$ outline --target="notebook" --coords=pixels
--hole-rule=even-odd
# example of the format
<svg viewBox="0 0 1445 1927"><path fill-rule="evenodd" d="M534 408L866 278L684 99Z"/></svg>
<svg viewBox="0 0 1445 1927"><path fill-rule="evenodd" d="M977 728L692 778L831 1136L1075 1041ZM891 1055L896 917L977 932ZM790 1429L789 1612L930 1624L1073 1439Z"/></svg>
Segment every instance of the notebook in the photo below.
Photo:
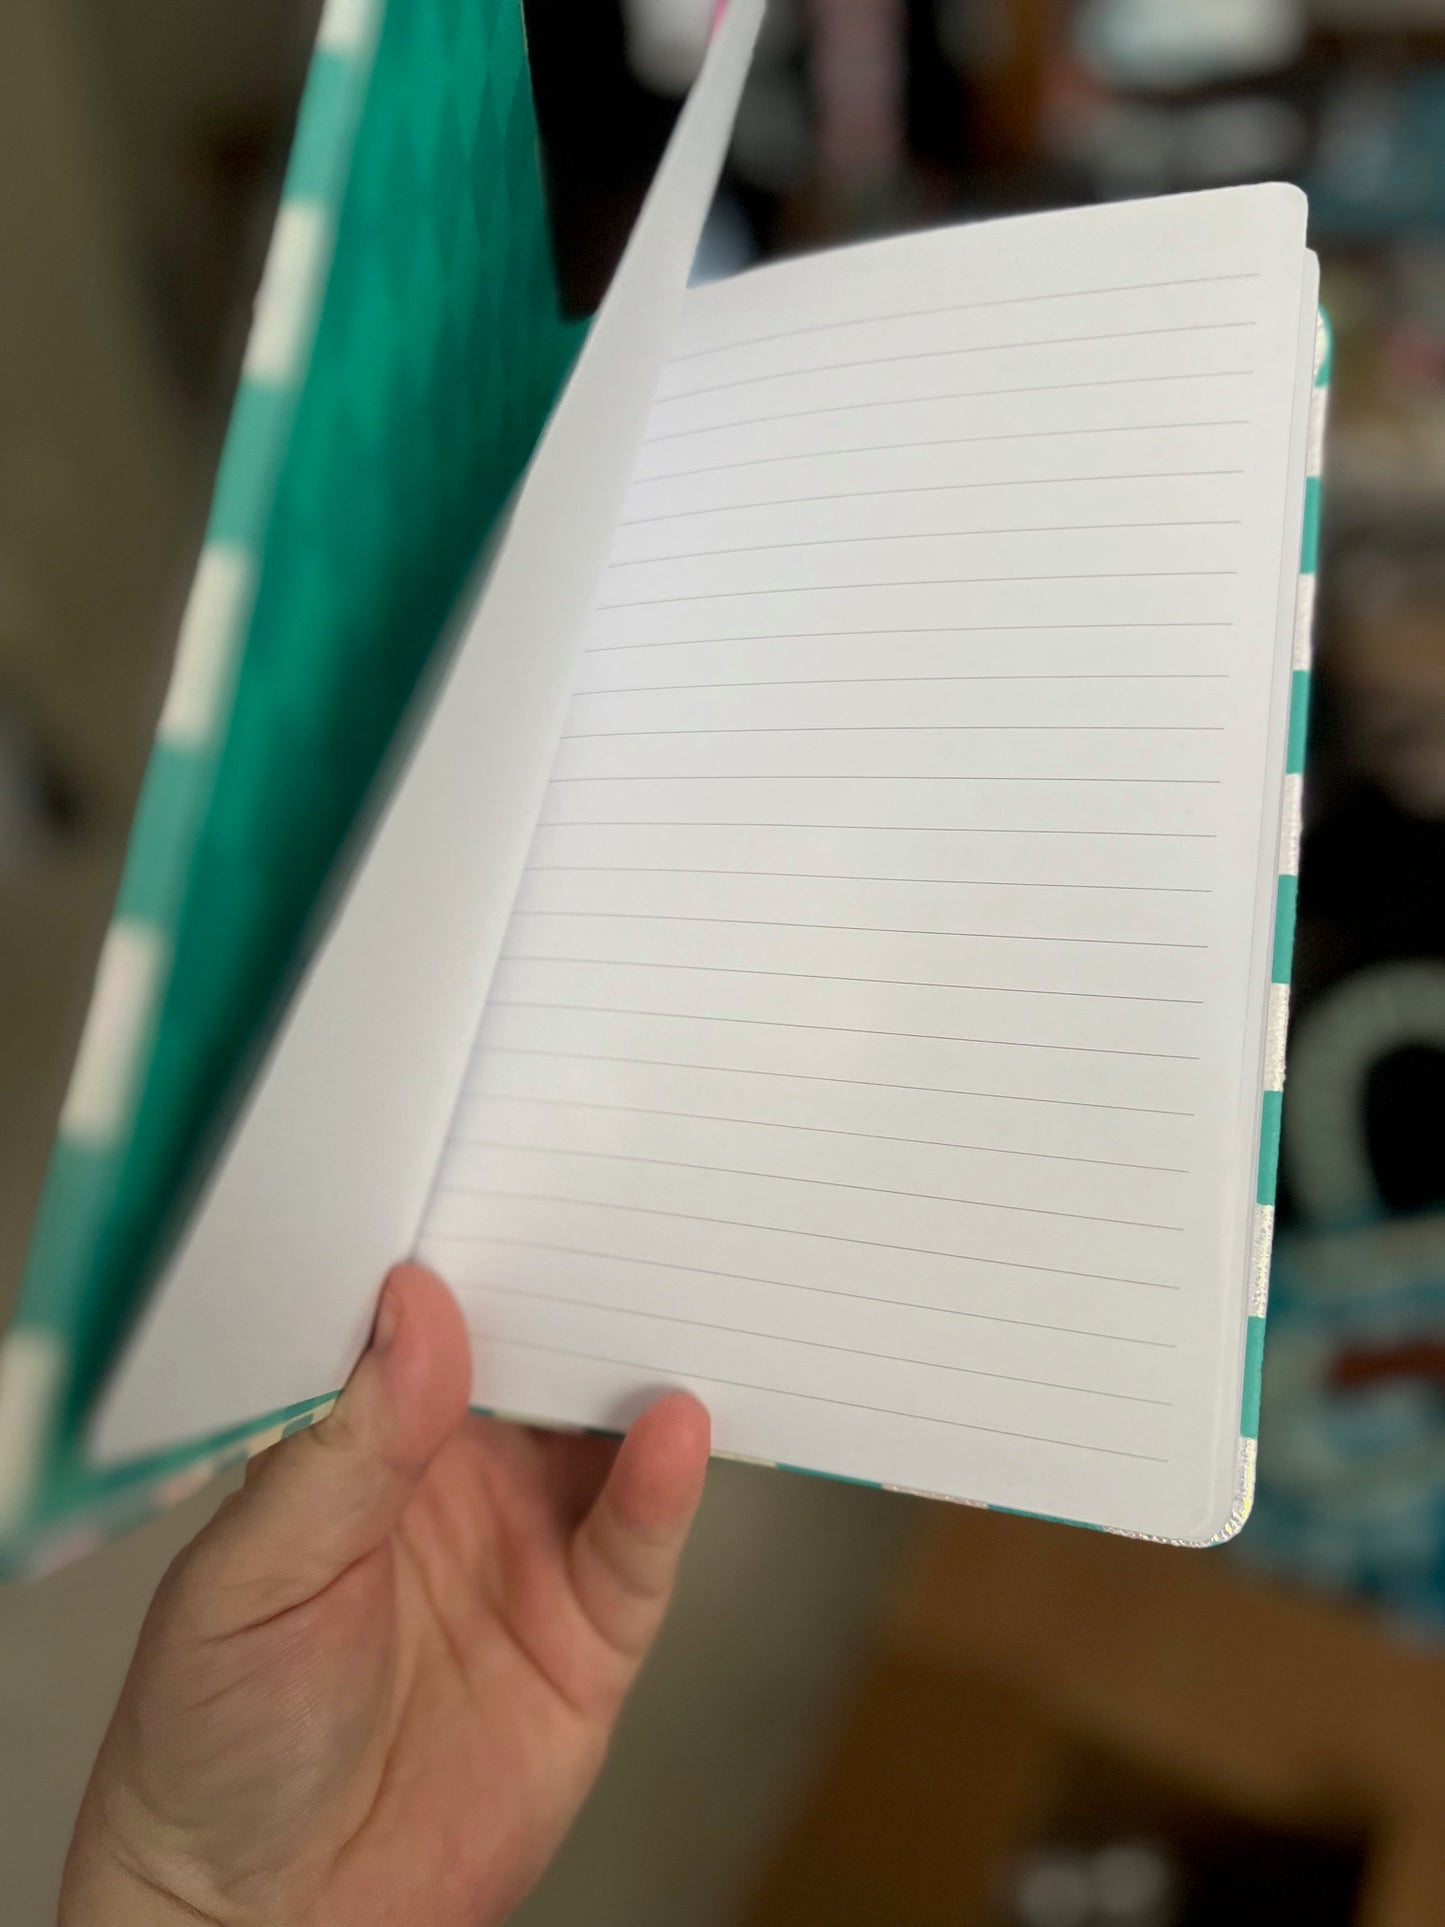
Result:
<svg viewBox="0 0 1445 1927"><path fill-rule="evenodd" d="M1229 1536L1246 1517L1252 1480L1290 945L1325 360L1301 194L1276 184L941 229L817 255L688 290L687 268L728 134L760 9L737 0L725 16L612 288L313 916L310 955L136 1288L143 1311L118 1331L71 1426L77 1517L116 1488L154 1505L217 1462L322 1412L364 1344L379 1276L409 1251L450 1279L473 1331L477 1407L546 1424L618 1429L667 1386L699 1394L724 1454L1198 1545ZM131 962L103 972L66 1113L115 1105L115 1039ZM46 1484L33 1327L19 1371L12 1336L0 1382L30 1426L31 1494Z"/></svg>

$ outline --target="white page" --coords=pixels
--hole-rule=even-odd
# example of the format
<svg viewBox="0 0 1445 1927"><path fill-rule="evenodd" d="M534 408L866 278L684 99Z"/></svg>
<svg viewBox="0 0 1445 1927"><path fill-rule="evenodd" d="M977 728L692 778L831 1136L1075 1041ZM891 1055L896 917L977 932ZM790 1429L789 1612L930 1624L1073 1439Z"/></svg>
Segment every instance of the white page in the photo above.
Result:
<svg viewBox="0 0 1445 1927"><path fill-rule="evenodd" d="M533 826L574 675L581 633L726 143L761 14L761 0L732 0L581 357L535 457L492 569L426 725L184 1237L105 1393L87 1443L101 1462L130 1457L239 1423L339 1387L365 1340L380 1278L413 1239Z"/></svg>
<svg viewBox="0 0 1445 1927"><path fill-rule="evenodd" d="M1262 1027L1309 365L1300 352L1306 283L1301 196L1266 187L923 235L793 263L688 295L678 346L663 373L420 1249L461 1290L477 1341L480 1403L543 1418L613 1426L665 1385L690 1385L710 1405L721 1450L1164 1535L1200 1540L1221 1529L1232 1500Z"/></svg>

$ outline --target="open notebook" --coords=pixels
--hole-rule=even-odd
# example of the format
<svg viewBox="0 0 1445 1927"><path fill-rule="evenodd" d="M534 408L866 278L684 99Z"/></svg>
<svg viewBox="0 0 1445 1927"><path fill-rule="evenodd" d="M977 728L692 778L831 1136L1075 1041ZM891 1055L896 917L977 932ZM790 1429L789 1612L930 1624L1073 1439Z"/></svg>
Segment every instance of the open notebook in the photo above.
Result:
<svg viewBox="0 0 1445 1927"><path fill-rule="evenodd" d="M535 458L437 693L237 1122L87 1425L87 1452L124 1464L335 1390L363 1342L380 1271L411 1249L453 1282L474 1330L478 1405L547 1422L617 1428L666 1385L696 1390L727 1453L1201 1544L1236 1530L1247 1509L1265 1281L1298 803L1302 535L1318 443L1316 276L1298 192L1271 185L955 228L820 255L683 293L688 254L746 59L753 9L732 7L614 288Z"/></svg>

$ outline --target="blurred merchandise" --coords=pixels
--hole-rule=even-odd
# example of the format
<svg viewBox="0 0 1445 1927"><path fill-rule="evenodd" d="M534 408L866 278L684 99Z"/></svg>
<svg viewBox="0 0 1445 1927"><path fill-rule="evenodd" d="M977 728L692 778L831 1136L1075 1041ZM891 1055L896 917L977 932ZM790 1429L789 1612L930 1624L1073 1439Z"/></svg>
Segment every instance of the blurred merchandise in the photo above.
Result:
<svg viewBox="0 0 1445 1927"><path fill-rule="evenodd" d="M1258 1826L1167 1789L1136 1781L1127 1773L1120 1776L1124 1797L1104 1802L1120 1812L1132 1803L1156 1831L1147 1836L1116 1835L1107 1827L1092 1832L1076 1821L1047 1844L1026 1849L1006 1877L998 1927L1276 1927L1283 1922L1308 1922L1308 1927L1347 1927L1353 1915L1358 1879L1358 1853L1329 1837ZM1066 1812L1080 1802L1081 1788L1072 1784L1063 1795ZM1076 1768L1080 1781L1088 1769Z"/></svg>
<svg viewBox="0 0 1445 1927"><path fill-rule="evenodd" d="M1440 0L1309 0L1309 12L1316 26L1351 34L1363 35L1433 29L1437 35L1442 27Z"/></svg>
<svg viewBox="0 0 1445 1927"><path fill-rule="evenodd" d="M1082 54L1108 84L1154 90L1180 89L1239 79L1279 68L1300 54L1304 36L1302 0L1174 0L1166 6L1155 0L1083 0L1077 13L1076 40Z"/></svg>
<svg viewBox="0 0 1445 1927"><path fill-rule="evenodd" d="M1301 1228L1281 1234L1276 1243L1256 1510L1243 1545L1248 1557L1363 1592L1438 1633L1445 1633L1445 1209L1392 1215L1381 1197L1371 1159L1366 1101L1372 1073L1392 1055L1421 1045L1445 1052L1445 963L1381 965L1352 977L1315 1005L1294 1036L1284 1152Z"/></svg>
<svg viewBox="0 0 1445 1927"><path fill-rule="evenodd" d="M1355 620L1364 612L1350 606L1360 573L1353 559L1356 551L1389 555L1395 569L1425 560L1438 537L1438 518L1445 505L1445 235L1368 250L1353 248L1325 257L1323 297L1334 323L1336 362L1330 448L1330 507L1339 532L1350 539L1340 560L1348 565L1334 575L1332 591L1345 617ZM1411 528L1398 519L1403 512L1418 518L1413 558L1403 547Z"/></svg>
<svg viewBox="0 0 1445 1927"><path fill-rule="evenodd" d="M1336 619L1331 665L1339 699L1346 751L1354 768L1382 791L1399 811L1431 822L1445 819L1445 560L1436 549L1420 544L1413 551L1369 546L1355 560L1341 554L1334 592Z"/></svg>
<svg viewBox="0 0 1445 1927"><path fill-rule="evenodd" d="M1445 68L1431 67L1398 73L1364 64L1341 75L1327 93L1320 126L1318 155L1305 177L1316 235L1348 238L1405 232L1433 233L1445 225Z"/></svg>
<svg viewBox="0 0 1445 1927"><path fill-rule="evenodd" d="M1322 94L1316 157L1307 181L1325 258L1323 302L1334 319L1336 357L1329 453L1318 711L1307 781L1294 1018L1284 1119L1283 1180L1271 1291L1256 1509L1239 1551L1264 1566L1368 1597L1417 1630L1445 1635L1445 962L1445 569L1438 558L1445 501L1445 199L1439 191L1445 124L1445 69L1378 60L1375 50L1333 66Z"/></svg>
<svg viewBox="0 0 1445 1927"><path fill-rule="evenodd" d="M904 11L902 0L807 0L805 16L809 32L809 63L817 166L824 193L822 217L831 230L886 231L901 225L897 212L904 165Z"/></svg>
<svg viewBox="0 0 1445 1927"><path fill-rule="evenodd" d="M1010 1927L1175 1927L1181 1919L1181 1876L1176 1857L1167 1846L1147 1840L1122 1840L1089 1847L1061 1843L1032 1849L1022 1857L1010 1876L1004 1914Z"/></svg>
<svg viewBox="0 0 1445 1927"><path fill-rule="evenodd" d="M803 0L771 0L745 87L734 130L729 173L736 184L764 202L788 194L802 186L812 169L814 140L808 77L803 58L805 33L801 12Z"/></svg>
<svg viewBox="0 0 1445 1927"><path fill-rule="evenodd" d="M715 10L714 0L621 0L628 64L638 81L660 93L683 97L700 68Z"/></svg>

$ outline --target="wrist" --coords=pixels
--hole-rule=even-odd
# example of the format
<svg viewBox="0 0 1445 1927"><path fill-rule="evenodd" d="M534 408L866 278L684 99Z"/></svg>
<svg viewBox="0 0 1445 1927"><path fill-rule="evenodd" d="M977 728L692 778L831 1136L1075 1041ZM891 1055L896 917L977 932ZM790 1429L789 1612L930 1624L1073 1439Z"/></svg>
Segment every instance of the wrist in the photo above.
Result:
<svg viewBox="0 0 1445 1927"><path fill-rule="evenodd" d="M67 1864L60 1900L58 1927L222 1927L217 1917L195 1909L157 1883L118 1863L103 1863L73 1852Z"/></svg>
<svg viewBox="0 0 1445 1927"><path fill-rule="evenodd" d="M114 1844L96 1837L83 1816L70 1847L62 1878L57 1927L227 1927L221 1916L185 1899L168 1881L145 1868Z"/></svg>

